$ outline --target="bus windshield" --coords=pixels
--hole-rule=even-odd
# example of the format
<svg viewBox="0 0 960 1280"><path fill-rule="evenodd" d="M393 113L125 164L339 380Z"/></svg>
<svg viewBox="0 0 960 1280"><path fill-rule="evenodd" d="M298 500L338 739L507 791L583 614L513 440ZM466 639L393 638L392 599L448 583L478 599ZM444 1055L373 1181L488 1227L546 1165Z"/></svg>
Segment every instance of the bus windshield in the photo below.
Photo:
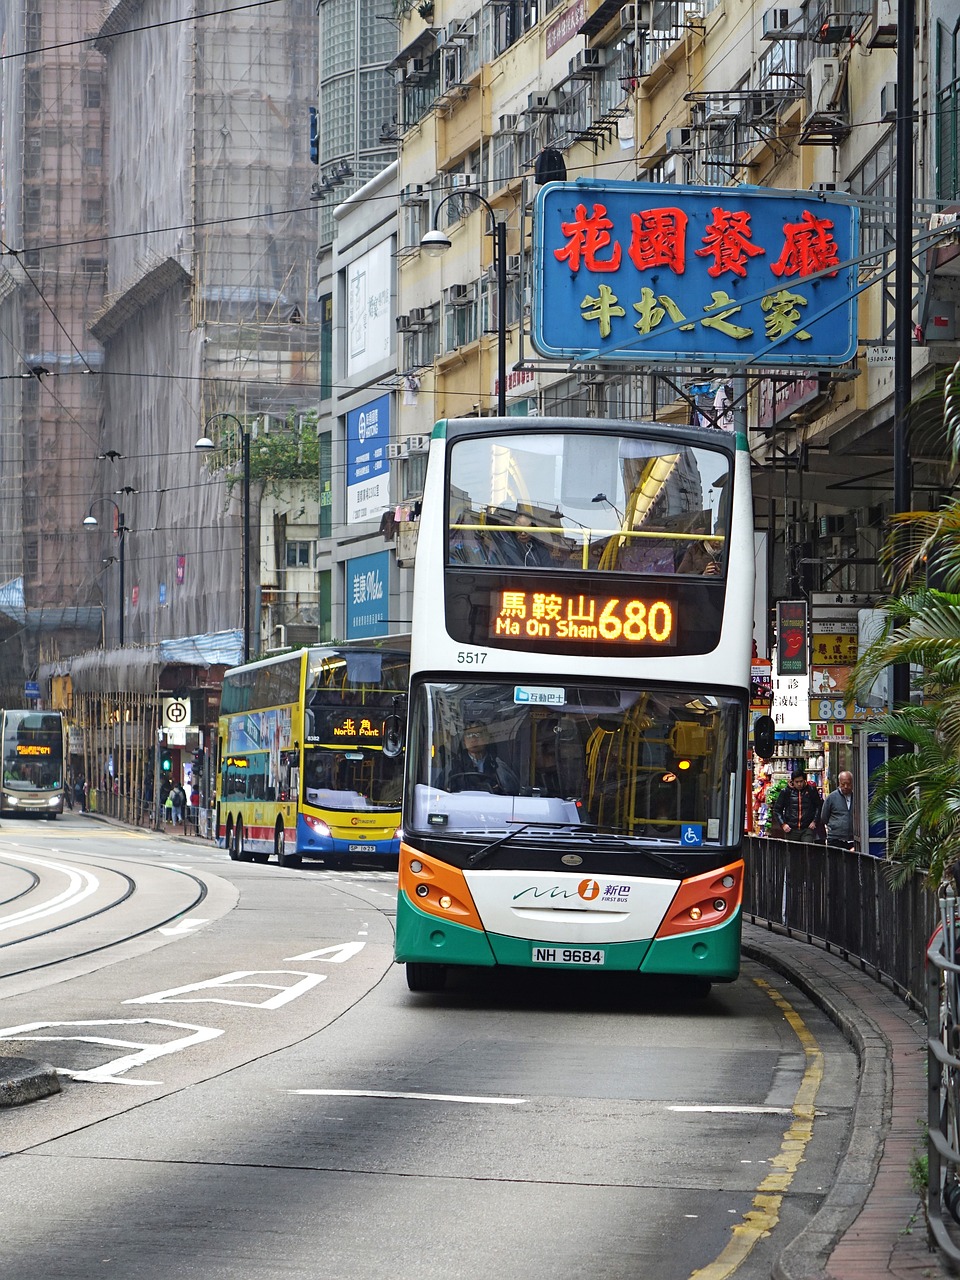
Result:
<svg viewBox="0 0 960 1280"><path fill-rule="evenodd" d="M596 433L518 432L514 435L464 437L451 443L449 468L447 561L451 565L625 572L634 575L723 574L729 520L730 460L722 451L663 439Z"/></svg>
<svg viewBox="0 0 960 1280"><path fill-rule="evenodd" d="M28 711L6 711L3 734L3 786L10 791L58 790L62 788L63 764L63 731L60 716Z"/></svg>
<svg viewBox="0 0 960 1280"><path fill-rule="evenodd" d="M691 848L738 843L741 818L738 808L743 721L740 699L659 685L565 684L561 688L527 676L516 683L423 683L414 691L408 745L409 795L405 826L439 835L480 830L509 830L518 823L597 827L614 836Z"/></svg>
<svg viewBox="0 0 960 1280"><path fill-rule="evenodd" d="M306 804L339 811L395 811L399 808L402 789L403 755L388 756L381 750L338 750L306 746L304 756L303 800Z"/></svg>

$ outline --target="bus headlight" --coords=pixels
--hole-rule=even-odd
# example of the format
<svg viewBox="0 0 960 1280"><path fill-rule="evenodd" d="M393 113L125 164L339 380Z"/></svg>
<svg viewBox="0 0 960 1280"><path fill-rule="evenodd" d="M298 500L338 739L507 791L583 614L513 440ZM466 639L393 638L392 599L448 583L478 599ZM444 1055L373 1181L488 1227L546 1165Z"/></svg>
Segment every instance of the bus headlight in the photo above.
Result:
<svg viewBox="0 0 960 1280"><path fill-rule="evenodd" d="M17 797L13 795L9 795L7 799L10 806L15 807L18 805L19 801Z"/></svg>
<svg viewBox="0 0 960 1280"><path fill-rule="evenodd" d="M57 807L60 803L60 797L56 796L52 796L54 797L49 797L47 802L49 807Z"/></svg>
<svg viewBox="0 0 960 1280"><path fill-rule="evenodd" d="M331 834L331 829L327 823L311 816L304 815L304 822L314 834L322 838L330 838Z"/></svg>

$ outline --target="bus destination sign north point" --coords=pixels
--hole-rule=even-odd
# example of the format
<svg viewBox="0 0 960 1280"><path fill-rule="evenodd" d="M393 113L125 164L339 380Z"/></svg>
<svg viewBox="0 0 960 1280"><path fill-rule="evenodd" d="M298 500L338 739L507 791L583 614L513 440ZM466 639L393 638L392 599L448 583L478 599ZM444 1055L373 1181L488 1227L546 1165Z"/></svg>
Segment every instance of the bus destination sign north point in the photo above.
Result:
<svg viewBox="0 0 960 1280"><path fill-rule="evenodd" d="M857 347L856 258L858 250L858 211L855 203L841 197L754 187L707 188L583 180L544 185L534 205L532 343L547 358L613 359L636 362L690 361L753 366L836 365L852 360Z"/></svg>

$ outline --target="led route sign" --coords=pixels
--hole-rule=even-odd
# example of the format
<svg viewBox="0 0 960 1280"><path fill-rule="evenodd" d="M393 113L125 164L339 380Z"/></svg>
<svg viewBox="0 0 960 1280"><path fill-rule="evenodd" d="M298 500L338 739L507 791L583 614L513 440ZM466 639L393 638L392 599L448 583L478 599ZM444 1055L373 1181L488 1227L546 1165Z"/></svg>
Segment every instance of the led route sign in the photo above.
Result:
<svg viewBox="0 0 960 1280"><path fill-rule="evenodd" d="M534 212L532 342L538 353L548 358L609 358L636 362L685 361L746 365L841 364L853 358L857 343L857 289L858 211L855 202L841 197L746 186L716 189L612 181L545 184L538 192Z"/></svg>
<svg viewBox="0 0 960 1280"><path fill-rule="evenodd" d="M489 638L527 638L538 641L583 640L673 647L676 643L676 606L664 599L625 598L621 596L515 590L504 590L491 593Z"/></svg>

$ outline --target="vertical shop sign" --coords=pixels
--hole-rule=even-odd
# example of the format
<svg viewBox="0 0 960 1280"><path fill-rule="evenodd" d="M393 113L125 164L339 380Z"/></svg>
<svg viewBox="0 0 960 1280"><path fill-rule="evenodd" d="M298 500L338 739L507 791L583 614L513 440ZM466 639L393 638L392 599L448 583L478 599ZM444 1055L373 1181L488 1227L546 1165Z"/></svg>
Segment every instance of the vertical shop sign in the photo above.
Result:
<svg viewBox="0 0 960 1280"><path fill-rule="evenodd" d="M808 671L808 613L806 600L797 601L778 601L777 606L777 675L806 675Z"/></svg>

